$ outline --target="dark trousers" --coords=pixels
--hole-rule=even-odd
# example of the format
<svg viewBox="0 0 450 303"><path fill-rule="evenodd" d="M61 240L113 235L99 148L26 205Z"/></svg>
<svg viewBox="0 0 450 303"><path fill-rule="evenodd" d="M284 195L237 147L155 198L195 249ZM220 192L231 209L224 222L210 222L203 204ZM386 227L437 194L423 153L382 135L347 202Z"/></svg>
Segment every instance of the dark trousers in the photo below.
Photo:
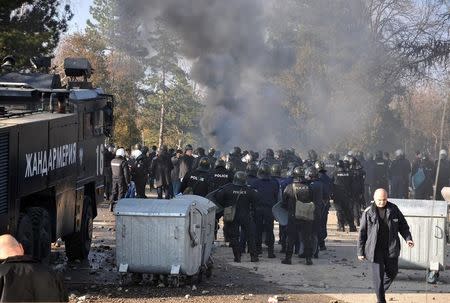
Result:
<svg viewBox="0 0 450 303"><path fill-rule="evenodd" d="M240 234L244 234L248 244L249 250L251 256L257 256L255 241L255 226L254 221L250 219L245 222L239 222L239 219L229 223L225 221L224 232L225 230L230 241L230 245L233 249L233 254L234 252L235 257L240 256L241 253Z"/></svg>
<svg viewBox="0 0 450 303"><path fill-rule="evenodd" d="M375 258L374 263L372 263L372 269L373 283L377 298L377 302L386 302L385 297L385 293L389 288L394 280L398 272L398 258L390 258L381 254L377 254Z"/></svg>
<svg viewBox="0 0 450 303"><path fill-rule="evenodd" d="M171 199L172 197L171 192L172 192L171 188L171 184L170 186L161 186L156 188L157 190L157 195L158 199L162 199L163 197L163 192L164 194L164 198L167 199Z"/></svg>
<svg viewBox="0 0 450 303"><path fill-rule="evenodd" d="M301 236L304 247L304 254L306 258L311 258L313 253L313 221L295 220L291 220L287 226L287 238L286 257L291 258L294 251L294 246L299 240L299 235Z"/></svg>
<svg viewBox="0 0 450 303"><path fill-rule="evenodd" d="M391 192L390 197L395 198L403 199L407 199L409 195L409 191L408 186L409 186L408 182L408 178L406 178L402 176L392 176L391 181Z"/></svg>
<svg viewBox="0 0 450 303"><path fill-rule="evenodd" d="M272 213L272 209L269 207L262 207L257 209L255 213L256 233L256 246L259 250L262 246L262 236L264 231L266 234L266 244L269 249L273 251L274 247L274 239L275 239L273 231L274 227L274 218Z"/></svg>
<svg viewBox="0 0 450 303"><path fill-rule="evenodd" d="M136 188L136 197L139 198L146 198L145 193L145 189L146 181L145 177L146 176L137 178L134 180Z"/></svg>
<svg viewBox="0 0 450 303"><path fill-rule="evenodd" d="M318 232L318 242L319 246L324 246L325 244L325 240L327 237L327 225L328 217L330 206L330 202L328 201L326 201L323 210L322 215L320 220L320 224Z"/></svg>
<svg viewBox="0 0 450 303"><path fill-rule="evenodd" d="M336 193L334 203L335 201L335 206L337 214L338 223L339 227L344 227L345 224L349 224L350 227L354 227L354 218L352 200L346 194L340 193Z"/></svg>
<svg viewBox="0 0 450 303"><path fill-rule="evenodd" d="M104 179L105 195L107 200L110 200L112 195L112 174L111 167L105 167L104 170Z"/></svg>
<svg viewBox="0 0 450 303"><path fill-rule="evenodd" d="M112 183L112 189L113 201L117 201L125 197L126 194L128 190L128 186L119 178L113 178Z"/></svg>

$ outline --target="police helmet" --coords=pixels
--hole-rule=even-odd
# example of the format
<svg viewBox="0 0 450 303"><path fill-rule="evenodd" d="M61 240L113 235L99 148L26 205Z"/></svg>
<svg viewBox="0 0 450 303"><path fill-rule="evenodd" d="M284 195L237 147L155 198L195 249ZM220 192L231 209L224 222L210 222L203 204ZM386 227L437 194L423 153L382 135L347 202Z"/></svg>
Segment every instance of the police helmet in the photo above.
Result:
<svg viewBox="0 0 450 303"><path fill-rule="evenodd" d="M140 150L136 149L131 152L131 157L135 159L136 159L142 155L142 152Z"/></svg>
<svg viewBox="0 0 450 303"><path fill-rule="evenodd" d="M316 161L314 167L319 171L324 171L325 169L325 163L322 161Z"/></svg>
<svg viewBox="0 0 450 303"><path fill-rule="evenodd" d="M142 149L142 145L140 143L136 143L138 144L135 144L133 149L136 150L141 150Z"/></svg>
<svg viewBox="0 0 450 303"><path fill-rule="evenodd" d="M125 157L125 150L123 148L119 148L118 150L117 148L116 155L118 157Z"/></svg>
<svg viewBox="0 0 450 303"><path fill-rule="evenodd" d="M348 160L348 161L350 165L354 165L356 160L356 158L352 156L350 156Z"/></svg>
<svg viewBox="0 0 450 303"><path fill-rule="evenodd" d="M305 169L305 175L306 179L311 180L317 179L318 175L318 171L317 170L314 166L311 166Z"/></svg>
<svg viewBox="0 0 450 303"><path fill-rule="evenodd" d="M221 159L217 159L215 163L215 168L219 168L220 167L224 168L226 167L226 163L225 161Z"/></svg>
<svg viewBox="0 0 450 303"><path fill-rule="evenodd" d="M316 161L318 157L317 152L313 149L312 149L308 151L308 159L314 161Z"/></svg>
<svg viewBox="0 0 450 303"><path fill-rule="evenodd" d="M373 160L373 156L374 158L373 153L369 152L368 152L367 155L367 160Z"/></svg>
<svg viewBox="0 0 450 303"><path fill-rule="evenodd" d="M250 163L246 166L246 172L248 176L256 177L255 176L257 175L258 167L255 163L252 162Z"/></svg>
<svg viewBox="0 0 450 303"><path fill-rule="evenodd" d="M234 175L233 182L234 185L245 186L246 184L247 178L247 174L245 172L241 171L237 171Z"/></svg>
<svg viewBox="0 0 450 303"><path fill-rule="evenodd" d="M266 157L271 158L275 157L274 156L274 151L271 149L269 147L266 151Z"/></svg>
<svg viewBox="0 0 450 303"><path fill-rule="evenodd" d="M197 169L201 171L208 171L210 167L209 159L206 157L202 157L199 162L198 167Z"/></svg>
<svg viewBox="0 0 450 303"><path fill-rule="evenodd" d="M149 149L147 146L143 146L142 149L142 153L145 155L148 153Z"/></svg>
<svg viewBox="0 0 450 303"><path fill-rule="evenodd" d="M334 161L335 159L335 155L331 152L329 152L328 155L328 159Z"/></svg>
<svg viewBox="0 0 450 303"><path fill-rule="evenodd" d="M346 165L344 165L344 161L342 160L338 160L336 163L336 167L341 168L342 168Z"/></svg>
<svg viewBox="0 0 450 303"><path fill-rule="evenodd" d="M280 164L273 164L271 167L271 176L274 177L281 177L281 171L282 169Z"/></svg>
<svg viewBox="0 0 450 303"><path fill-rule="evenodd" d="M351 162L350 161L351 156L347 155L345 155L343 159L343 161Z"/></svg>
<svg viewBox="0 0 450 303"><path fill-rule="evenodd" d="M225 167L228 171L232 171L234 170L234 166L233 166L232 162L228 161L228 163L227 161Z"/></svg>
<svg viewBox="0 0 450 303"><path fill-rule="evenodd" d="M296 180L301 180L305 177L305 173L304 169L300 166L296 166L292 171L292 177Z"/></svg>
<svg viewBox="0 0 450 303"><path fill-rule="evenodd" d="M355 156L355 152L353 150L349 150L347 154L349 156Z"/></svg>
<svg viewBox="0 0 450 303"><path fill-rule="evenodd" d="M375 156L375 158L379 159L383 158L383 152L381 150L377 150L379 151L376 151Z"/></svg>
<svg viewBox="0 0 450 303"><path fill-rule="evenodd" d="M210 149L209 147L208 154L210 156L214 156L216 152L216 150L215 149L211 147Z"/></svg>
<svg viewBox="0 0 450 303"><path fill-rule="evenodd" d="M268 164L264 163L262 163L259 168L257 173L257 177L261 179L265 179L270 178L271 170L270 166Z"/></svg>
<svg viewBox="0 0 450 303"><path fill-rule="evenodd" d="M236 145L233 149L233 152L232 153L236 155L240 155L241 153L241 148L237 146Z"/></svg>

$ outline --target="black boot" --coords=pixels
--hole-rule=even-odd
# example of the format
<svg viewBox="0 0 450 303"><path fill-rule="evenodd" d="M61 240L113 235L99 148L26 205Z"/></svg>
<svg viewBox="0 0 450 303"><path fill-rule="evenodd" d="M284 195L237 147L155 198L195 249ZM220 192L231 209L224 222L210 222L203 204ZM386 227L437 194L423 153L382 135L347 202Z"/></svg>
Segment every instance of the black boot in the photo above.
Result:
<svg viewBox="0 0 450 303"><path fill-rule="evenodd" d="M233 247L232 250L233 250L234 258L234 262L239 263L241 262L241 254L240 247Z"/></svg>
<svg viewBox="0 0 450 303"><path fill-rule="evenodd" d="M280 262L283 264L288 264L288 265L292 264L292 253L286 253L286 254L285 258Z"/></svg>
<svg viewBox="0 0 450 303"><path fill-rule="evenodd" d="M313 263L311 257L307 257L306 260L306 265L312 265Z"/></svg>
<svg viewBox="0 0 450 303"><path fill-rule="evenodd" d="M357 232L357 230L356 226L355 227L354 225L350 226L350 230L349 228L350 232Z"/></svg>
<svg viewBox="0 0 450 303"><path fill-rule="evenodd" d="M272 247L273 248L268 248L268 258L276 258L276 255L274 253L274 248Z"/></svg>
<svg viewBox="0 0 450 303"><path fill-rule="evenodd" d="M326 246L323 242L322 244L320 244L319 248L322 252L323 251L327 250Z"/></svg>
<svg viewBox="0 0 450 303"><path fill-rule="evenodd" d="M252 255L251 258L251 262L259 262L259 259L257 255Z"/></svg>
<svg viewBox="0 0 450 303"><path fill-rule="evenodd" d="M112 211L113 213L115 203L113 202L111 202L110 205L109 209L111 213Z"/></svg>

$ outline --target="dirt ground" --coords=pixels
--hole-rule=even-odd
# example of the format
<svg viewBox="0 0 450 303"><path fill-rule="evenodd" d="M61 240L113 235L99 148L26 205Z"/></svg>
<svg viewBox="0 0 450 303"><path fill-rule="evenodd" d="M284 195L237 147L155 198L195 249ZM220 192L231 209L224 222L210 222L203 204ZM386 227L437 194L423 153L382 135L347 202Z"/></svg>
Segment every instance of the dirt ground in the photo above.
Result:
<svg viewBox="0 0 450 303"><path fill-rule="evenodd" d="M115 219L106 204L99 207L99 213L94 223L94 239L88 261L70 263L66 261L63 244L59 247L53 247L52 260L53 268L64 275L71 302L234 302L239 301L268 302L269 298L278 295L278 301L299 302L352 302L356 303L376 301L372 291L371 276L367 263L356 261L356 243L357 233L336 233L335 214L330 212L327 251L322 251L318 259L313 259L314 265L310 266L304 265L304 260L297 257L293 259L293 265L284 265L279 262L283 255L278 253L276 259L267 259L265 250L259 263L251 263L249 255L244 255L241 263L234 263L231 249L222 240L216 243L213 254L214 268L212 278L206 278L194 287L190 285L182 285L178 288L167 287L153 282L150 276L144 276L143 281L136 285L129 279L122 283L114 262L115 240ZM398 302L450 302L450 276L449 271L440 272L439 282L435 285L425 284L425 270L405 270L401 269L399 274L387 296L387 301ZM450 250L447 245L447 257ZM281 249L277 244L276 251Z"/></svg>

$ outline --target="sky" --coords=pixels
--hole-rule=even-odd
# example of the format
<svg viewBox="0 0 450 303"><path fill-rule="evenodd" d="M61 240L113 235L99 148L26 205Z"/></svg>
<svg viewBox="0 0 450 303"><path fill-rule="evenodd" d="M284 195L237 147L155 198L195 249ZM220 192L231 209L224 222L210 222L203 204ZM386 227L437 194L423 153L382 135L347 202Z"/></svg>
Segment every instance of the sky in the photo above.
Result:
<svg viewBox="0 0 450 303"><path fill-rule="evenodd" d="M85 28L87 19L91 18L90 17L89 8L93 1L94 0L64 0L66 1L61 1L61 4L65 2L71 5L72 12L74 13L74 17L72 19L69 23L69 33L73 33L74 32L83 30Z"/></svg>

